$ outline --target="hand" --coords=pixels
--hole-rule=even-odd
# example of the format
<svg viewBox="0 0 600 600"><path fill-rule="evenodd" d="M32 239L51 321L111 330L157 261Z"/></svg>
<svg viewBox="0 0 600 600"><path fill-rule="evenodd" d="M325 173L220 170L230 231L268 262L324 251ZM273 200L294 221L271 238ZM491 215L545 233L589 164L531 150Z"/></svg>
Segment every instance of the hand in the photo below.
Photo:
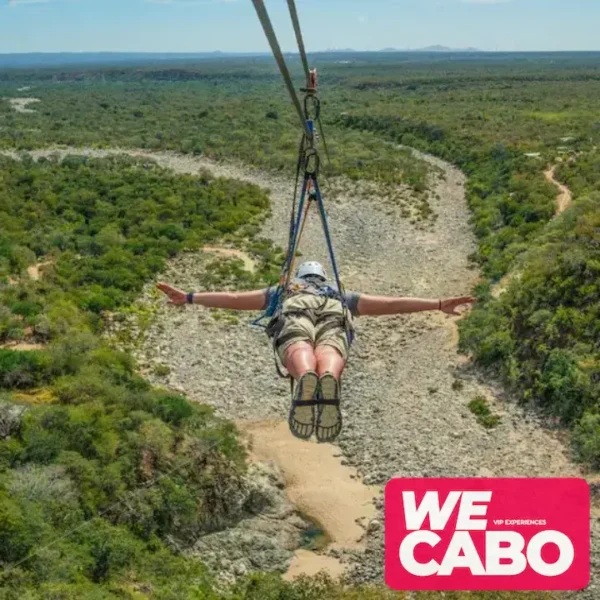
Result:
<svg viewBox="0 0 600 600"><path fill-rule="evenodd" d="M456 308L462 305L468 304L472 304L476 302L476 298L468 296L463 297L455 297L451 298L441 299L441 310L445 313L451 315L460 316L462 312L457 312Z"/></svg>
<svg viewBox="0 0 600 600"><path fill-rule="evenodd" d="M187 296L186 292L177 289L165 283L157 283L157 288L167 295L169 299L168 304L180 306L186 304L187 300Z"/></svg>

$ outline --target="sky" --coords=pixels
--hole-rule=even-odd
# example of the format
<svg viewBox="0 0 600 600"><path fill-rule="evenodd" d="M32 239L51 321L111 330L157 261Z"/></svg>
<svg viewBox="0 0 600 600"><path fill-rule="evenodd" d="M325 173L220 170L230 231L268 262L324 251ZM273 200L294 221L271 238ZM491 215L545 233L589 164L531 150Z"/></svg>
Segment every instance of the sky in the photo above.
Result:
<svg viewBox="0 0 600 600"><path fill-rule="evenodd" d="M439 44L456 48L472 47L492 51L600 50L600 0L296 0L308 51L348 48L359 50L378 50L389 47L407 49ZM261 52L269 49L251 0L0 0L0 53L43 52L203 52L219 50L226 52ZM283 48L286 52L296 49L286 0L264 0Z"/></svg>

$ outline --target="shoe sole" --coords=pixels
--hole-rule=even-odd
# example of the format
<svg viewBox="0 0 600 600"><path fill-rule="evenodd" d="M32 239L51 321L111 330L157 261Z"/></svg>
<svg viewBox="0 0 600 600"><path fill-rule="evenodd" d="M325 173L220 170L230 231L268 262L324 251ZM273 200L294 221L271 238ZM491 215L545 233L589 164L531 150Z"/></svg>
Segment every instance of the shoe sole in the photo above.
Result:
<svg viewBox="0 0 600 600"><path fill-rule="evenodd" d="M339 405L338 406L328 405L323 405L319 407L319 413L317 421L317 440L327 442L332 441L338 436L341 431L342 425L342 417ZM321 395L322 399L329 400L339 399L339 385L333 376L325 375L320 379ZM325 429L328 433L324 434L319 432L320 429Z"/></svg>
<svg viewBox="0 0 600 600"><path fill-rule="evenodd" d="M314 406L292 406L289 416L289 424L291 432L297 437L305 440L310 438L314 431ZM300 401L312 401L315 397L319 382L317 374L309 373L301 378L297 385L301 387L301 397L297 399Z"/></svg>

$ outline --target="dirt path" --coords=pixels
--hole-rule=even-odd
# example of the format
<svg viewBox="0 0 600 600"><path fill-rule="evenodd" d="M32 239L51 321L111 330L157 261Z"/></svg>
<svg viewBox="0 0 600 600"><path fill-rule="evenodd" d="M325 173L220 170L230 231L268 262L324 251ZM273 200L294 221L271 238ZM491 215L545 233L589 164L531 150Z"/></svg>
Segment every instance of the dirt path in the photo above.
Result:
<svg viewBox="0 0 600 600"><path fill-rule="evenodd" d="M569 188L555 179L555 173L558 165L554 165L544 171L544 175L547 181L551 183L558 188L559 192L555 199L556 204L555 217L563 213L572 203L572 194ZM501 280L492 287L492 295L496 298L500 297L508 288L513 279L519 275L515 273L511 272L504 276Z"/></svg>
<svg viewBox="0 0 600 600"><path fill-rule="evenodd" d="M544 175L547 180L558 188L559 192L556 198L556 216L560 215L563 212L571 205L572 199L572 195L569 188L555 179L555 173L558 165L555 165L544 171Z"/></svg>
<svg viewBox="0 0 600 600"><path fill-rule="evenodd" d="M289 388L275 376L271 351L265 335L248 326L254 315L240 315L240 323L218 321L204 309L171 310L148 289L145 301L159 304L158 318L136 356L152 381L184 391L192 398L213 405L218 413L239 422L244 430L254 433L256 458L276 464L282 471L289 497L302 504L302 511L323 520L322 525L332 538L349 525L339 522L332 505L371 518L371 508L365 504L373 492L371 486L383 486L391 476L574 476L579 474L561 441L527 413L504 399L502 391L484 382L456 349L456 322L437 313L357 320L357 338L345 377L343 406L345 427L336 447L306 443L306 454L299 461L294 438L285 436ZM451 165L426 155L419 156L443 171L444 177L432 180L430 204L440 217L428 231L414 227L393 207L376 197L363 198L355 191L328 204L329 217L341 271L347 287L372 293L436 297L470 293L480 274L468 266L468 256L476 249L464 193L465 177ZM355 582L381 582L383 578L383 531L382 498L374 499L377 518L366 524L366 553L356 549L356 536L343 540L346 548L336 549L334 556L349 564L349 574ZM244 167L185 156L137 152L181 173L196 173L207 168L220 175L264 185L264 173ZM263 234L280 244L285 244L292 180L271 178L272 215L265 224ZM194 287L206 261L206 252L195 255L184 254L172 261L162 278L185 289ZM501 421L493 431L482 428L467 407L475 395L484 395ZM318 563L337 574L340 563L328 564L312 552L297 552L292 563L293 573L312 572ZM305 233L307 256L326 261L327 256L318 222L312 221ZM170 372L166 377L152 376L152 367L158 363L168 365ZM594 582L597 575L598 551L595 535L593 542ZM595 598L593 586L577 597ZM102 156L116 152L86 151L87 155ZM332 481L324 494L322 481ZM361 492L348 492L351 482Z"/></svg>
<svg viewBox="0 0 600 600"><path fill-rule="evenodd" d="M53 264L54 260L47 260L33 265L30 265L27 269L27 273L30 279L38 281L43 276L44 268Z"/></svg>
<svg viewBox="0 0 600 600"><path fill-rule="evenodd" d="M247 253L234 248L209 246L205 246L201 249L205 252L228 258L237 258L242 260L244 264L244 269L250 272L254 272L256 266L254 260Z"/></svg>
<svg viewBox="0 0 600 600"><path fill-rule="evenodd" d="M20 342L11 342L4 344L0 344L0 349L7 350L22 351L20 352L29 351L33 351L44 350L45 346L41 344L34 343Z"/></svg>

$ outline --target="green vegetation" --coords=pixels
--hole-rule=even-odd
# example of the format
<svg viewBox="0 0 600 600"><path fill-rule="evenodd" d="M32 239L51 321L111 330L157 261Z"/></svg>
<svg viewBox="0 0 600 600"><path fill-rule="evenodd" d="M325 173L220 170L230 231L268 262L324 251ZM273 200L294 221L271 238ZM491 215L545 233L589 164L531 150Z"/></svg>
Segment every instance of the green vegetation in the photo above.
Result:
<svg viewBox="0 0 600 600"><path fill-rule="evenodd" d="M600 192L600 153L596 152L590 152L585 154L577 156L575 160L561 163L558 167L556 173L556 177L570 188L574 195L578 197L586 196L594 192Z"/></svg>
<svg viewBox="0 0 600 600"><path fill-rule="evenodd" d="M564 213L538 236L535 248L529 249L518 265L519 276L497 300L490 297L488 292L482 290L483 302L461 326L463 348L471 351L483 365L496 369L513 388L520 391L524 399L575 429L575 441L582 457L596 465L600 465L600 375L600 194L577 199L573 207Z"/></svg>
<svg viewBox="0 0 600 600"><path fill-rule="evenodd" d="M486 429L493 429L501 420L499 416L493 414L485 397L481 396L477 396L468 405L469 409L476 417L478 422Z"/></svg>
<svg viewBox="0 0 600 600"><path fill-rule="evenodd" d="M277 578L273 576L255 575L241 585L230 600L406 600L410 599L419 600L513 600L517 599L526 600L558 600L556 595L542 592L532 593L498 592L421 592L405 593L393 592L381 586L368 586L346 587L339 585L326 576L320 575L313 578L303 577L292 583L283 583Z"/></svg>
<svg viewBox="0 0 600 600"><path fill-rule="evenodd" d="M168 548L173 544L188 545L201 533L217 529L242 517L219 493L220 485L229 486L233 493L243 485L244 453L237 443L233 426L214 418L209 408L188 403L184 398L154 389L134 374L130 359L101 346L88 335L54 344L48 350L46 370L54 376L48 387L56 400L50 404L22 403L5 391L0 404L1 420L7 429L0 437L0 563L5 567L0 577L3 598L51 597L115 597L129 589L131 598L139 581L151 586L160 597L178 598L207 587L208 578L201 565L177 556Z"/></svg>
<svg viewBox="0 0 600 600"><path fill-rule="evenodd" d="M600 71L593 56L543 55L532 57L511 56L447 61L394 55L346 57L351 64L337 64L338 57L315 56L315 64L327 74L322 79L323 114L332 160L328 175L342 173L354 179L372 179L384 184L403 182L422 192L425 188L425 168L407 152L394 147L394 142L428 151L459 165L469 176L469 200L474 213L474 226L480 239L479 260L487 275L499 279L551 218L555 189L542 177L543 160L552 160L564 145L570 151L588 151L599 141L600 129L597 114L600 91ZM200 154L219 159L232 157L273 170L293 172L298 142L298 123L274 66L263 61L207 63L140 68L70 69L32 73L7 72L0 87L3 97L18 96L18 85L35 84L33 92L40 100L32 114L16 113L7 102L0 102L0 148L31 149L53 144L138 147ZM427 203L417 206L421 219L430 219ZM528 152L541 152L542 161L524 156Z"/></svg>
<svg viewBox="0 0 600 600"><path fill-rule="evenodd" d="M231 180L186 176L177 177L153 164L120 157L94 160L78 157L69 157L64 160L18 161L1 157L0 206L3 228L0 234L0 278L5 284L0 291L0 342L23 337L30 330L38 341L46 341L64 333L72 326L97 332L103 325L100 314L128 306L139 293L145 281L163 269L167 258L184 249L194 248L228 234L252 237L258 229L258 221L268 208L268 198L258 188ZM278 256L267 243L254 242L251 249L257 253L258 270L255 274L244 274L246 285L253 286L276 277L277 267L272 260ZM27 281L26 267L43 260L48 263L41 281ZM11 277L22 279L21 285L6 285Z"/></svg>
<svg viewBox="0 0 600 600"><path fill-rule="evenodd" d="M170 374L171 370L169 366L161 364L158 364L154 367L153 372L154 374L159 377L165 377Z"/></svg>
<svg viewBox="0 0 600 600"><path fill-rule="evenodd" d="M457 391L459 392L463 390L464 386L464 384L461 380L457 379L455 379L452 384L452 390Z"/></svg>
<svg viewBox="0 0 600 600"><path fill-rule="evenodd" d="M149 589L159 598L215 597L211 582L200 562L187 560L172 549L189 547L200 534L224 528L249 514L251 509L230 500L242 496L245 456L232 425L214 417L211 409L174 394L153 388L138 376L132 358L109 348L100 339L108 312L128 307L145 282L162 269L168 256L229 234L245 237L256 252L258 268L252 283L267 283L275 264L269 262L274 253L268 244L252 240L258 221L268 208L266 194L252 186L207 176L179 177L154 165L123 158L20 161L0 158L0 213L3 225L0 235L0 342L25 339L44 343L43 350L25 352L0 348L0 553L2 598L143 598ZM39 281L28 278L25 268L42 260L48 265Z"/></svg>
<svg viewBox="0 0 600 600"><path fill-rule="evenodd" d="M599 197L590 193L600 191L600 125L599 116L600 68L583 57L555 55L551 57L511 57L502 62L480 60L462 64L443 62L347 67L347 85L354 90L351 103L333 119L336 125L376 133L396 142L433 153L459 166L468 176L467 194L479 247L475 257L488 281L478 288L479 305L461 325L461 348L474 356L479 363L501 375L508 387L529 405L557 418L573 430L575 447L582 459L600 467L600 290L598 274L600 259ZM554 223L556 188L543 179L545 165L569 157L557 169L557 177L572 187L576 205ZM491 295L489 286L511 271L518 272L508 292L497 301Z"/></svg>
<svg viewBox="0 0 600 600"><path fill-rule="evenodd" d="M7 103L0 101L0 147L21 150L31 150L49 145L144 148L154 150L174 150L218 159L235 158L272 170L288 173L295 169L300 134L298 123L279 80L270 74L266 81L261 72L229 73L207 66L207 73L203 68L171 69L161 70L88 72L66 80L61 85L51 82L38 82L34 91L41 101L35 105L36 113L20 114ZM330 141L331 161L330 175L342 173L355 180L368 179L390 184L402 182L424 191L427 169L407 151L399 151L385 144L375 135L340 129ZM0 97L18 96L14 86L0 83ZM330 111L325 101L323 111Z"/></svg>
<svg viewBox="0 0 600 600"><path fill-rule="evenodd" d="M432 153L460 167L469 177L467 188L468 201L473 212L473 225L479 240L479 251L476 257L486 274L494 280L506 273L515 257L524 250L553 215L555 188L543 179L540 163L526 157L519 145L509 146L504 135L489 140L488 125L475 120L467 127L456 114L462 103L445 89L441 82L437 85L424 85L420 96L425 96L428 101L410 102L411 96L403 97L402 108L399 114L393 92L379 93L386 101L373 106L365 99L368 108L356 109L339 117L338 122L343 126L378 132L404 145L409 145ZM435 105L434 114L440 125L428 123L425 111L431 101ZM461 101L476 111L473 100L468 104L465 91ZM476 139L479 131L486 132L482 139ZM436 89L438 93L434 99L429 97ZM509 99L505 98L504 109Z"/></svg>

